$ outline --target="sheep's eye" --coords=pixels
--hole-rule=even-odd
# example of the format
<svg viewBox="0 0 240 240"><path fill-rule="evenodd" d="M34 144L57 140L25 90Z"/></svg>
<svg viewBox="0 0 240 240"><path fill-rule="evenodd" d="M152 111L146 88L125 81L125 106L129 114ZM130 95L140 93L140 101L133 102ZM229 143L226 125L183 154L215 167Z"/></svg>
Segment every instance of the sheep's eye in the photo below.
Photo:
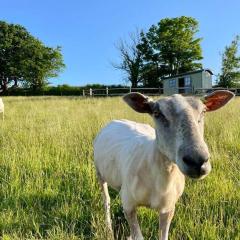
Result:
<svg viewBox="0 0 240 240"><path fill-rule="evenodd" d="M160 120L163 124L165 126L169 126L169 122L165 116L161 111L154 111L153 114L155 118Z"/></svg>
<svg viewBox="0 0 240 240"><path fill-rule="evenodd" d="M163 113L160 111L157 110L153 112L154 117L158 118L163 117L165 117Z"/></svg>
<svg viewBox="0 0 240 240"><path fill-rule="evenodd" d="M160 112L158 111L154 111L153 113L154 117L158 118L160 116Z"/></svg>

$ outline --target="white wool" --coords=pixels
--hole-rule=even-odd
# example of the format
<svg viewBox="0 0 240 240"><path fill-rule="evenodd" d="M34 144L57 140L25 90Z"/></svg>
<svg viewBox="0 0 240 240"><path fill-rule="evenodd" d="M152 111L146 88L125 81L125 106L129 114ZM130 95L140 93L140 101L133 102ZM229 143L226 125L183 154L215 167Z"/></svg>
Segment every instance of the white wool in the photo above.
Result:
<svg viewBox="0 0 240 240"><path fill-rule="evenodd" d="M123 205L129 205L140 206L138 205L149 206L158 209L162 212L167 212L173 209L176 201L183 191L184 185L184 177L177 167L170 164L168 169L168 162L161 158L161 156L155 142L156 137L154 129L148 125L125 120L115 120L110 123L100 132L95 141L94 146L94 157L97 170L103 179L112 187L116 189L121 189L121 194L126 194L127 199L122 196ZM175 174L170 181L166 181L164 171L171 171ZM179 178L179 182L175 180ZM168 198L168 202L164 200Z"/></svg>

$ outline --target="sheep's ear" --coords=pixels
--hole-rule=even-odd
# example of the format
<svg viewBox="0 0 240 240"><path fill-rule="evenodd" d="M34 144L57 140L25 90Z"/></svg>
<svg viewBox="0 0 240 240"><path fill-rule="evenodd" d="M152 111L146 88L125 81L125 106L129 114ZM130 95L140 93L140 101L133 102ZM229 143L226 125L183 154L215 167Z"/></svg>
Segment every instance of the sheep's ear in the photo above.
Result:
<svg viewBox="0 0 240 240"><path fill-rule="evenodd" d="M209 111L214 111L222 107L226 104L235 96L232 92L225 90L218 90L211 93L211 94L204 97L203 101L207 108L206 110Z"/></svg>
<svg viewBox="0 0 240 240"><path fill-rule="evenodd" d="M132 108L136 111L140 113L147 113L152 114L152 111L154 103L152 100L142 94L136 92L134 93L135 92L127 94L124 97L123 95L123 100Z"/></svg>

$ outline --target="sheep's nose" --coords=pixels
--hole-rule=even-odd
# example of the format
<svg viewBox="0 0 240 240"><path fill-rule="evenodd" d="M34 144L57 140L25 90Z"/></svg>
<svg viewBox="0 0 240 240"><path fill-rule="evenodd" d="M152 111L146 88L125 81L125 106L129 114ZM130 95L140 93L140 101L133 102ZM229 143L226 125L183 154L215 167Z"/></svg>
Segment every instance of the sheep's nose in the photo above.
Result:
<svg viewBox="0 0 240 240"><path fill-rule="evenodd" d="M188 167L195 168L202 168L203 166L203 170L200 171L204 171L204 166L207 161L208 163L208 157L200 156L196 158L192 158L194 157L187 155L183 157L183 161Z"/></svg>

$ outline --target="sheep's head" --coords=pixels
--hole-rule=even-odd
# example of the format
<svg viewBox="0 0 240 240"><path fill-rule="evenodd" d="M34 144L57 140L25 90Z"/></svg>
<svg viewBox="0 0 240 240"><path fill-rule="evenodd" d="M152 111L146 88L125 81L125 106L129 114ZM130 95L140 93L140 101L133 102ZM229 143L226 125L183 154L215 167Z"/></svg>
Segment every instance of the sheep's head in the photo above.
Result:
<svg viewBox="0 0 240 240"><path fill-rule="evenodd" d="M204 178L211 170L211 166L209 160L210 155L209 154L208 148L204 140L204 116L206 112L214 111L225 105L234 95L231 91L218 90L201 100L195 97L184 97L181 95L177 94L154 101L139 93L129 93L123 97L124 101L137 112L150 114L155 122L156 136L156 140L159 150L173 162L177 164L180 170L186 175L193 178Z"/></svg>

